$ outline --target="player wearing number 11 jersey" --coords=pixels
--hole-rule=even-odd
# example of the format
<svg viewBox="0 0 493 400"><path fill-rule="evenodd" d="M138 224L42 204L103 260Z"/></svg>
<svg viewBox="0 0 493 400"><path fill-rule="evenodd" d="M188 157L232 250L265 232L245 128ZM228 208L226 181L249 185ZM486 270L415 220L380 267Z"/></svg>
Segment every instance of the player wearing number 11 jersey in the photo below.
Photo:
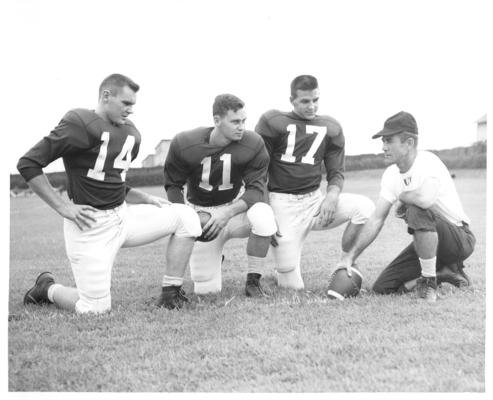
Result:
<svg viewBox="0 0 493 400"><path fill-rule="evenodd" d="M216 97L213 107L214 127L199 128L177 134L172 141L164 167L165 185L169 201L184 203L183 187L187 187L187 201L194 209L208 213L211 217L204 226L203 236L195 245L190 261L190 267L195 293L200 294L218 292L222 289L221 266L222 249L226 241L232 238L248 238L247 246L248 264L247 284L245 290L247 296L258 296L263 295L259 280L263 262L269 247L270 237L277 229L272 210L266 203L266 181L269 158L262 138L254 132L245 130L246 115L243 102L234 95L224 94Z"/></svg>
<svg viewBox="0 0 493 400"><path fill-rule="evenodd" d="M282 235L275 240L273 249L279 286L300 289L304 288L300 267L301 249L309 231L330 229L348 222L342 238L342 254L350 247L361 228L374 209L373 201L363 196L341 192L344 180L344 149L345 141L341 126L336 120L330 117L317 115L319 95L318 83L315 77L308 75L302 75L294 79L291 84L291 102L293 106L293 112L269 111L262 115L255 129L264 139L270 158L268 185L270 204L275 214ZM324 167L327 173L327 189L325 197L319 188Z"/></svg>
<svg viewBox="0 0 493 400"><path fill-rule="evenodd" d="M137 156L140 143L140 135L134 125L127 118L132 112L139 86L123 75L115 74L106 78L100 86L97 110L76 109L68 112L53 131L39 142L18 161L18 169L33 191L64 218L64 234L66 249L76 283L76 288L66 287L55 283L52 273L45 272L38 276L35 285L24 296L24 304L54 303L58 306L81 313L101 313L111 309L111 297L110 290L112 266L119 248L138 246L171 235L167 253L166 266L162 292L158 305L168 308L179 308L186 299L181 288L183 277L195 239L201 233L200 222L196 213L189 207L169 204L166 200L129 187L125 184L125 176L131 162ZM41 169L62 156L68 179L68 200L60 196L55 192ZM126 202L138 204L127 207Z"/></svg>

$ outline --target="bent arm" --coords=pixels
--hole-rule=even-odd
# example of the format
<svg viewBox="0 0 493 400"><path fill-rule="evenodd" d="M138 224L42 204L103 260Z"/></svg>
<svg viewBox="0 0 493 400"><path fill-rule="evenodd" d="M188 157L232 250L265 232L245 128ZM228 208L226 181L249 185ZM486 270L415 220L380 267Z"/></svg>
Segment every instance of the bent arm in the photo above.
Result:
<svg viewBox="0 0 493 400"><path fill-rule="evenodd" d="M392 204L381 196L377 201L375 210L363 227L354 244L345 257L348 262L352 265L356 259L375 239L381 230L386 219L390 211Z"/></svg>
<svg viewBox="0 0 493 400"><path fill-rule="evenodd" d="M94 207L87 205L80 205L74 204L58 195L55 191L44 173L34 177L27 182L30 188L35 193L60 215L72 221L81 229L92 226L92 224L96 221L91 212L97 211Z"/></svg>
<svg viewBox="0 0 493 400"><path fill-rule="evenodd" d="M37 175L28 181L27 183L31 190L35 193L61 216L65 216L67 207L69 206L69 202L63 198L56 192L44 173L39 174L41 175Z"/></svg>
<svg viewBox="0 0 493 400"><path fill-rule="evenodd" d="M217 237L220 232L227 224L230 219L236 215L247 210L249 208L246 202L242 199L238 199L229 206L214 210L211 214L211 217L208 221L203 228L204 238L208 240L211 240Z"/></svg>

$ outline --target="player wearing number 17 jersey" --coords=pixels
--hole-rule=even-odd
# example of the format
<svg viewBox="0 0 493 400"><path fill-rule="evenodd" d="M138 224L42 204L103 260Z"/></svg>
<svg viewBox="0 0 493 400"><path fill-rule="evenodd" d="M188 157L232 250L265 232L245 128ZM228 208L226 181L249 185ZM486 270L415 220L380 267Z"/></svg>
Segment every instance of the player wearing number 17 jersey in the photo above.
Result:
<svg viewBox="0 0 493 400"><path fill-rule="evenodd" d="M245 130L246 115L243 102L234 95L224 94L216 97L213 107L214 127L199 128L177 134L172 141L164 167L165 187L170 201L184 203L183 187L187 187L187 201L196 211L208 213L211 217L204 226L204 235L195 245L190 261L190 267L195 293L200 294L219 292L222 288L221 267L222 250L226 241L232 238L248 238L247 246L248 264L247 282L245 290L247 296L260 296L264 294L260 285L261 269L269 247L270 237L276 232L277 228L272 210L266 203L266 183L269 158L262 138L254 132Z"/></svg>
<svg viewBox="0 0 493 400"><path fill-rule="evenodd" d="M111 309L111 297L110 290L112 266L119 248L138 246L171 235L167 252L165 273L162 292L158 305L168 308L180 308L185 299L181 286L195 238L201 234L200 222L196 213L189 207L169 204L166 200L129 187L125 184L125 176L131 162L137 156L141 138L133 123L127 119L136 101L136 96L139 86L123 75L115 74L106 78L100 86L97 110L76 109L68 112L53 131L39 142L18 161L18 169L33 191L64 218L64 234L66 249L77 288L66 287L55 283L52 273L45 272L38 276L35 285L24 296L24 304L54 303L58 306L81 313L101 313ZM68 199L59 196L53 189L43 172L42 168L62 156L68 179ZM127 202L137 204L127 207Z"/></svg>
<svg viewBox="0 0 493 400"><path fill-rule="evenodd" d="M344 150L345 140L341 126L333 117L317 115L319 95L318 83L315 77L308 75L302 75L294 79L291 84L291 102L293 106L293 112L269 111L262 115L255 129L264 139L270 158L268 187L270 203L276 217L282 236L277 238L273 249L279 286L297 289L304 288L300 265L302 247L309 231L330 229L347 222L342 239L342 254L350 247L361 228L371 214L374 208L373 201L363 196L341 192L344 180ZM325 197L319 189L324 166L327 173L327 189Z"/></svg>

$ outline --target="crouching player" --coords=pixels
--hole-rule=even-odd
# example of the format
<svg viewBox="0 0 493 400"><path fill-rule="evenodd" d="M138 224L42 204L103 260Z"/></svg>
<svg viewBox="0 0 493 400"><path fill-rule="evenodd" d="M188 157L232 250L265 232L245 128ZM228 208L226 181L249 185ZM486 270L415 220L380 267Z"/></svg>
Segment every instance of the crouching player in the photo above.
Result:
<svg viewBox="0 0 493 400"><path fill-rule="evenodd" d="M121 247L131 247L145 244L170 235L161 294L157 304L169 309L180 308L186 299L181 288L183 278L196 237L201 234L200 222L197 215L191 208L184 205L173 205L163 199L129 187L125 184L125 176L131 162L137 156L141 139L140 133L127 117L131 114L139 86L124 75L114 74L102 81L99 91L99 100L96 110L77 109L67 112L56 128L39 142L18 161L18 169L32 190L64 218L64 234L66 249L77 288L63 286L55 282L51 272L44 272L38 276L35 285L24 295L24 304L54 303L59 307L82 313L101 313L111 309L111 273L116 254ZM68 180L68 200L55 192L42 169L59 157L63 158ZM130 206L126 203L137 203Z"/></svg>
<svg viewBox="0 0 493 400"><path fill-rule="evenodd" d="M244 109L244 104L238 97L228 94L216 96L213 106L214 127L199 128L177 134L171 143L164 168L165 183L168 199L175 203L185 203L183 189L186 184L187 191L187 201L195 210L208 213L210 217L203 228L203 235L195 245L190 261L191 276L196 294L220 292L222 288L221 263L224 244L231 238L248 238L247 246L248 270L245 291L247 296L254 297L264 296L260 281L264 260L267 254L271 237L278 230L272 209L264 201L266 197L266 180L269 158L262 138L254 132L245 130L246 113Z"/></svg>
<svg viewBox="0 0 493 400"><path fill-rule="evenodd" d="M470 220L465 213L453 181L447 168L437 156L430 152L418 150L418 129L416 121L411 114L402 111L386 119L383 129L372 137L381 139L385 160L388 166L382 177L380 195L375 210L356 241L340 263L350 271L350 267L367 246L371 244L381 230L393 204L397 205L397 217L405 219L407 226L407 231L412 237L412 241L380 274L373 286L373 291L380 294L403 293L416 289L418 296L431 303L437 301L437 285L446 282L458 287L470 286L469 278L463 270L464 266L463 261L472 254L476 240L469 227Z"/></svg>
<svg viewBox="0 0 493 400"><path fill-rule="evenodd" d="M270 158L268 185L271 206L275 214L282 236L275 239L273 249L279 286L299 290L304 288L300 262L303 244L311 230L329 230L346 223L341 242L342 257L351 246L375 207L372 201L365 196L348 193L341 193L344 181L344 166L345 140L341 125L331 117L317 114L320 92L317 79L310 75L300 75L291 82L291 95L290 99L293 109L289 112L270 110L262 115L255 129L264 139ZM324 166L326 171L327 187L325 196L320 188Z"/></svg>

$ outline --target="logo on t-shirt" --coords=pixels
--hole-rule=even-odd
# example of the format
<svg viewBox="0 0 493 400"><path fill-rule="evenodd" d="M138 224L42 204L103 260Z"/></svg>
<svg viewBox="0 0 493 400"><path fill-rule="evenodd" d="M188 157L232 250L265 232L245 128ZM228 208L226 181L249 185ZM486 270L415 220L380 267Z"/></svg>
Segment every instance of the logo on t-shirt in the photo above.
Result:
<svg viewBox="0 0 493 400"><path fill-rule="evenodd" d="M411 182L412 178L413 177L408 177L404 178L404 184L407 186L409 186Z"/></svg>

